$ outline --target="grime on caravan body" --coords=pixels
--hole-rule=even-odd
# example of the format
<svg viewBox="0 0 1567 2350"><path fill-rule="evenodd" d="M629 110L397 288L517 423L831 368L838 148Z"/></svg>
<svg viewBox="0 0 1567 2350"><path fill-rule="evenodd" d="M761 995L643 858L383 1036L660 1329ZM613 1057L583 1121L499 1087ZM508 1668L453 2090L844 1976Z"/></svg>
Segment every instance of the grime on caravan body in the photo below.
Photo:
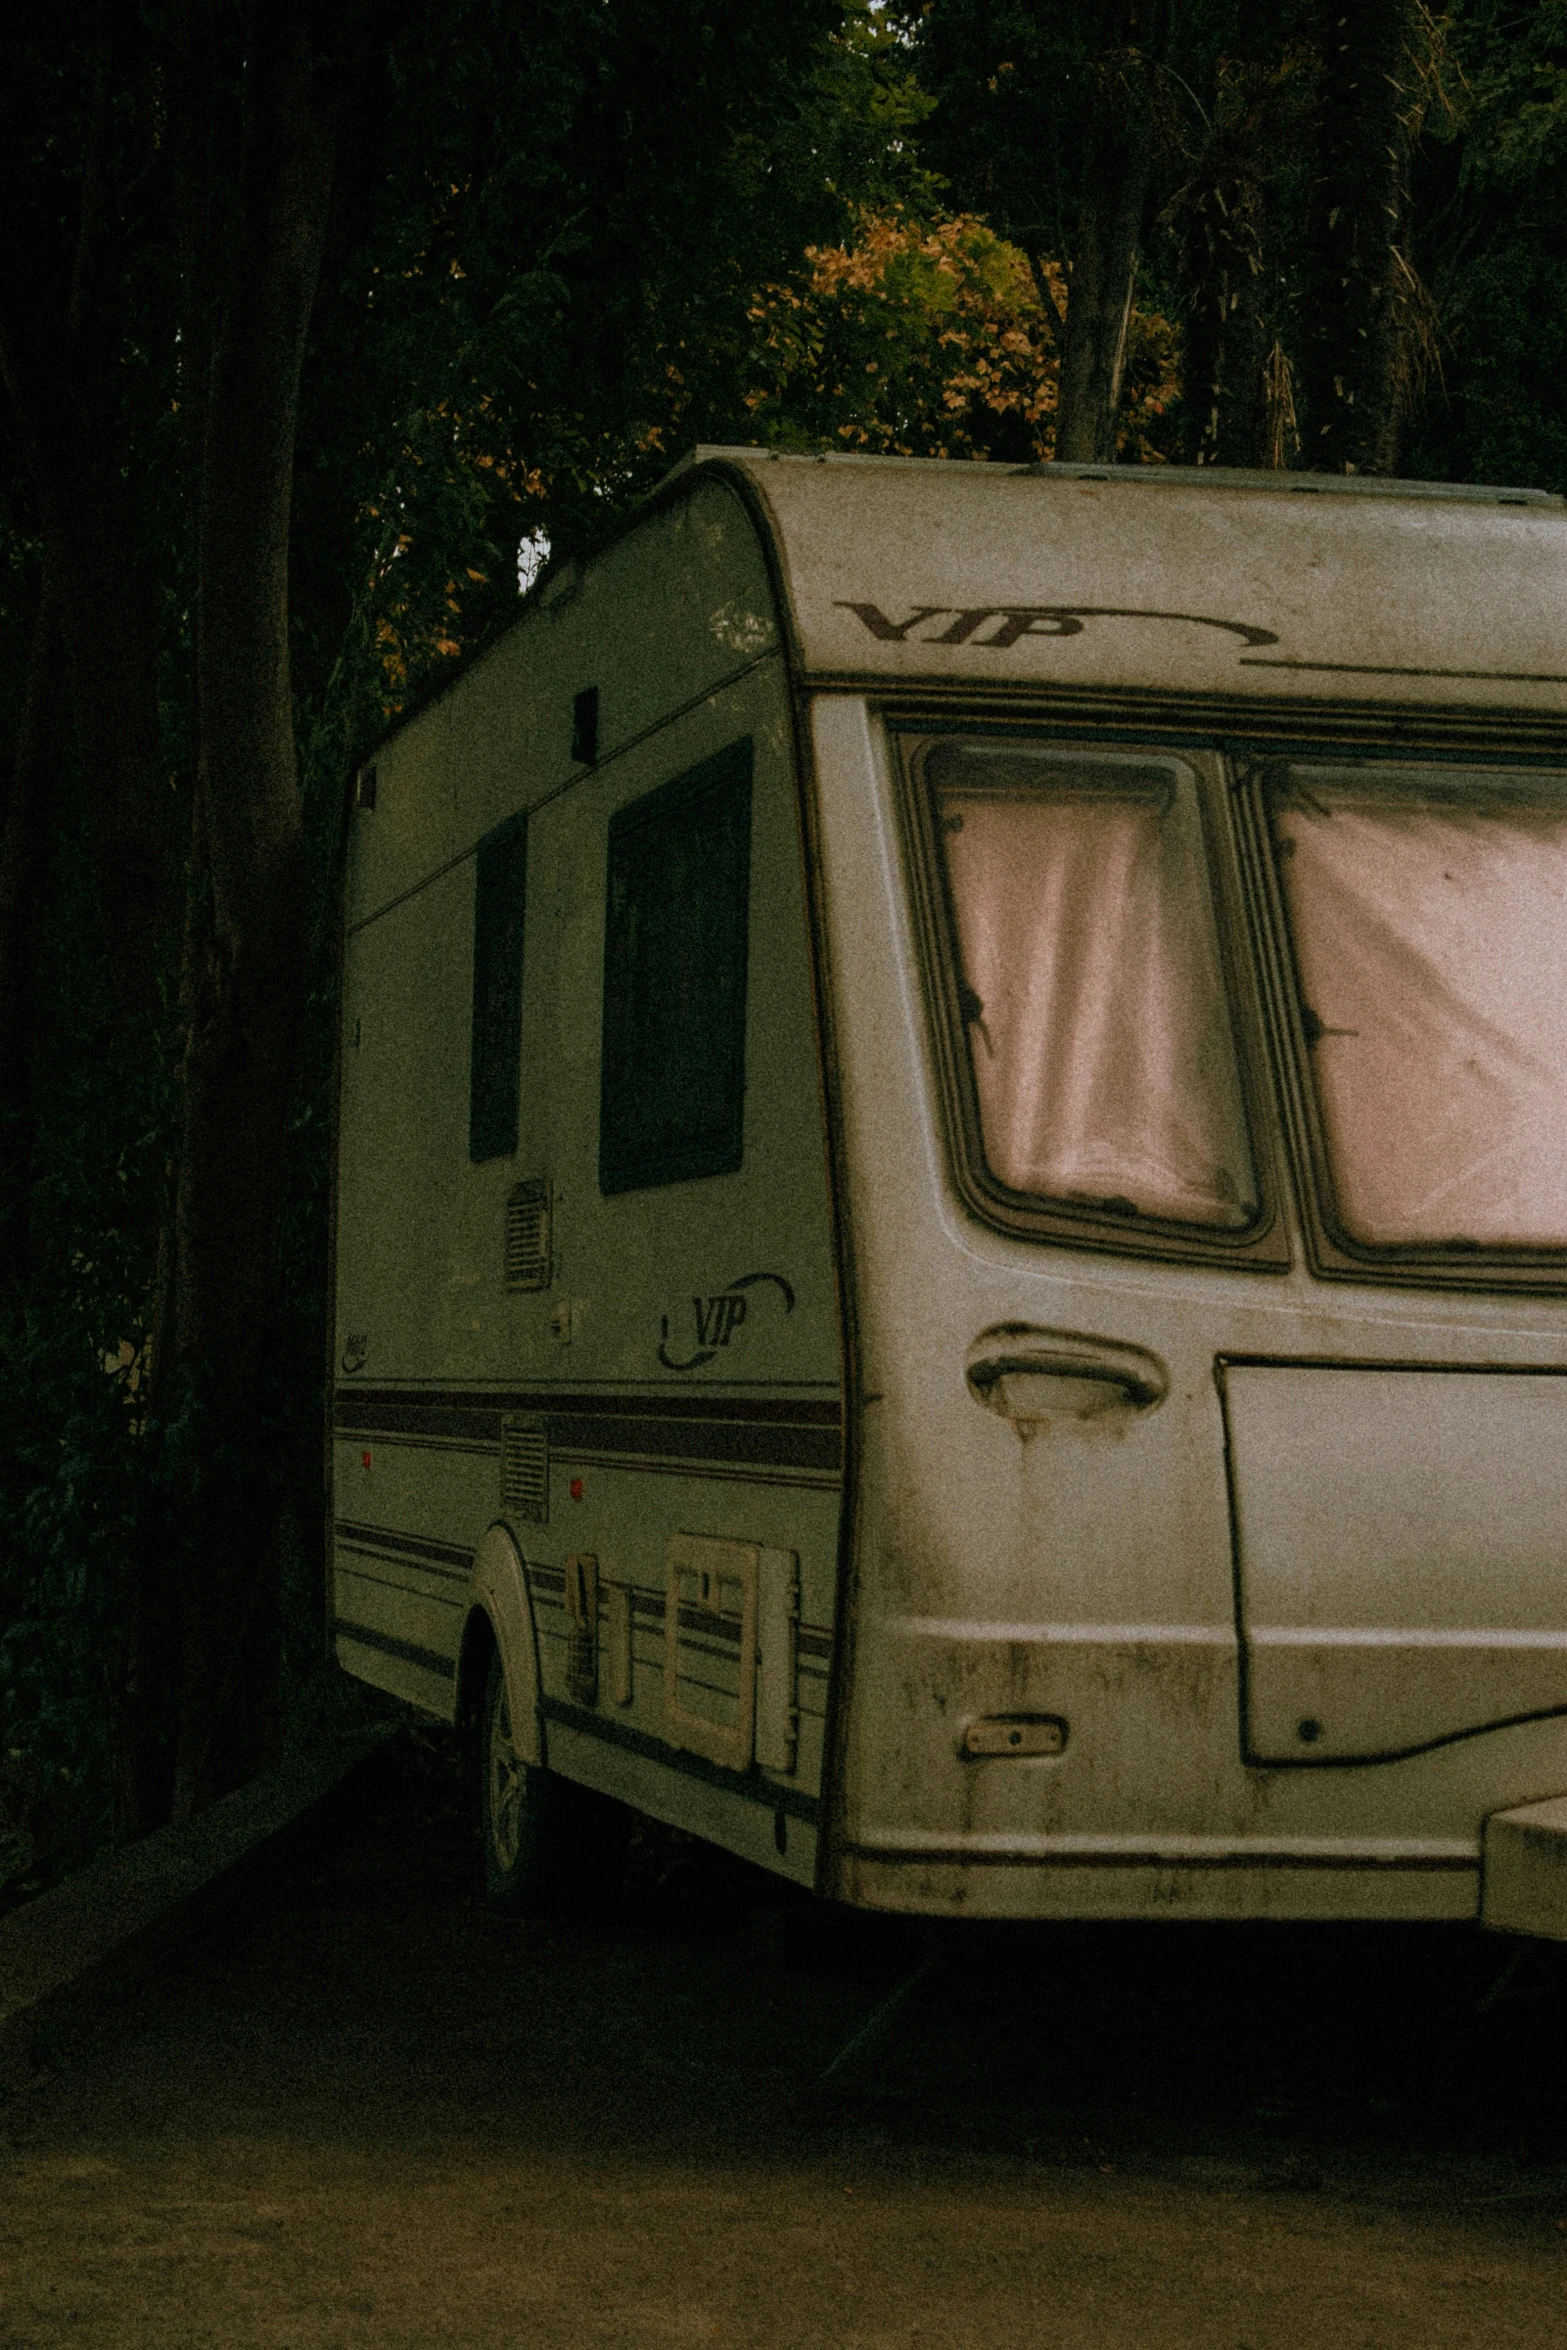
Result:
<svg viewBox="0 0 1567 2350"><path fill-rule="evenodd" d="M547 573L504 638L387 739L359 780L347 880L337 1172L333 1611L340 1662L479 1740L491 1896L528 1900L568 1824L629 1804L840 1900L970 1915L1462 1918L1567 1933L1567 549L1562 502L1537 493L1305 476L799 457L704 449L599 551Z"/></svg>

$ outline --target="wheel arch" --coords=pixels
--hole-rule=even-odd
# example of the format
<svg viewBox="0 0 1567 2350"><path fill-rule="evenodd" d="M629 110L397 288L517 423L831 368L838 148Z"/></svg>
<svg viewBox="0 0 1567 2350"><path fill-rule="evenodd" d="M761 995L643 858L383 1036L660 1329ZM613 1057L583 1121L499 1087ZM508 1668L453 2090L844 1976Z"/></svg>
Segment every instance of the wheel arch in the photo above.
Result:
<svg viewBox="0 0 1567 2350"><path fill-rule="evenodd" d="M460 1726L476 1722L482 1708L490 1653L498 1651L505 1676L514 1743L523 1759L541 1767L546 1763L537 1638L525 1562L513 1532L504 1521L496 1521L486 1531L475 1554L457 1672L457 1715Z"/></svg>

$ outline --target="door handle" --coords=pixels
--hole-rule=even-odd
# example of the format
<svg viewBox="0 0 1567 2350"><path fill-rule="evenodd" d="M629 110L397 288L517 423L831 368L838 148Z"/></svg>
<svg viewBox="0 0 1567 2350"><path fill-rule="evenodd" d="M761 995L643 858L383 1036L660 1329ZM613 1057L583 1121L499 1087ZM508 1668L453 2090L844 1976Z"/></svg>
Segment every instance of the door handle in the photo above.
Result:
<svg viewBox="0 0 1567 2350"><path fill-rule="evenodd" d="M970 1349L965 1372L974 1398L1015 1422L1033 1423L1054 1418L1088 1419L1108 1410L1150 1411L1164 1401L1170 1388L1167 1368L1148 1350L1118 1341L1015 1323L987 1329Z"/></svg>

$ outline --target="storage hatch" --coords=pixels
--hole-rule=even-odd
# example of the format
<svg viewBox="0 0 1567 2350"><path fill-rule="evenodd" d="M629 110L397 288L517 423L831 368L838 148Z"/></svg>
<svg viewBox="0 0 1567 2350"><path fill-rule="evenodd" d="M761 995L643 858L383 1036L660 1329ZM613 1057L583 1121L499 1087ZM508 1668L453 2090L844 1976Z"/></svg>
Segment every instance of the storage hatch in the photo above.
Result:
<svg viewBox="0 0 1567 2350"><path fill-rule="evenodd" d="M1466 1368L1396 1368L1229 1362L1219 1366L1227 1433L1243 1676L1244 1742L1254 1762L1323 1763L1387 1759L1525 1717L1567 1710L1567 1373Z"/></svg>

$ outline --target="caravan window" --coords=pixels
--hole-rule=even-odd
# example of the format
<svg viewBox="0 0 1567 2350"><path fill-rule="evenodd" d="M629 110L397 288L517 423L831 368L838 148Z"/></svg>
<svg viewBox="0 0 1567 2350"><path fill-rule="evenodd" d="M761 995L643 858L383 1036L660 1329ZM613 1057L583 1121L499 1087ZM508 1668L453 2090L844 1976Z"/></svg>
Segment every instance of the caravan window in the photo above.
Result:
<svg viewBox="0 0 1567 2350"><path fill-rule="evenodd" d="M1297 986L1299 1028L1315 1100L1325 1175L1338 1230L1363 1248L1425 1253L1567 1248L1567 1156L1562 1147L1562 1105L1567 1096L1567 776L1297 764L1273 770L1267 793Z"/></svg>
<svg viewBox="0 0 1567 2350"><path fill-rule="evenodd" d="M745 739L617 812L608 830L599 1180L606 1194L735 1171L743 1149L752 747Z"/></svg>
<svg viewBox="0 0 1567 2350"><path fill-rule="evenodd" d="M478 843L476 862L470 1076L469 1157L476 1162L515 1152L518 1143L523 957L526 889L527 819L521 815L499 826Z"/></svg>
<svg viewBox="0 0 1567 2350"><path fill-rule="evenodd" d="M1004 1200L1048 1202L1103 1218L1237 1234L1255 1223L1259 1206L1192 771L1176 759L1001 741L942 740L928 746L921 763L944 882L958 1017L966 1044L958 1077L967 1093L988 1188Z"/></svg>

